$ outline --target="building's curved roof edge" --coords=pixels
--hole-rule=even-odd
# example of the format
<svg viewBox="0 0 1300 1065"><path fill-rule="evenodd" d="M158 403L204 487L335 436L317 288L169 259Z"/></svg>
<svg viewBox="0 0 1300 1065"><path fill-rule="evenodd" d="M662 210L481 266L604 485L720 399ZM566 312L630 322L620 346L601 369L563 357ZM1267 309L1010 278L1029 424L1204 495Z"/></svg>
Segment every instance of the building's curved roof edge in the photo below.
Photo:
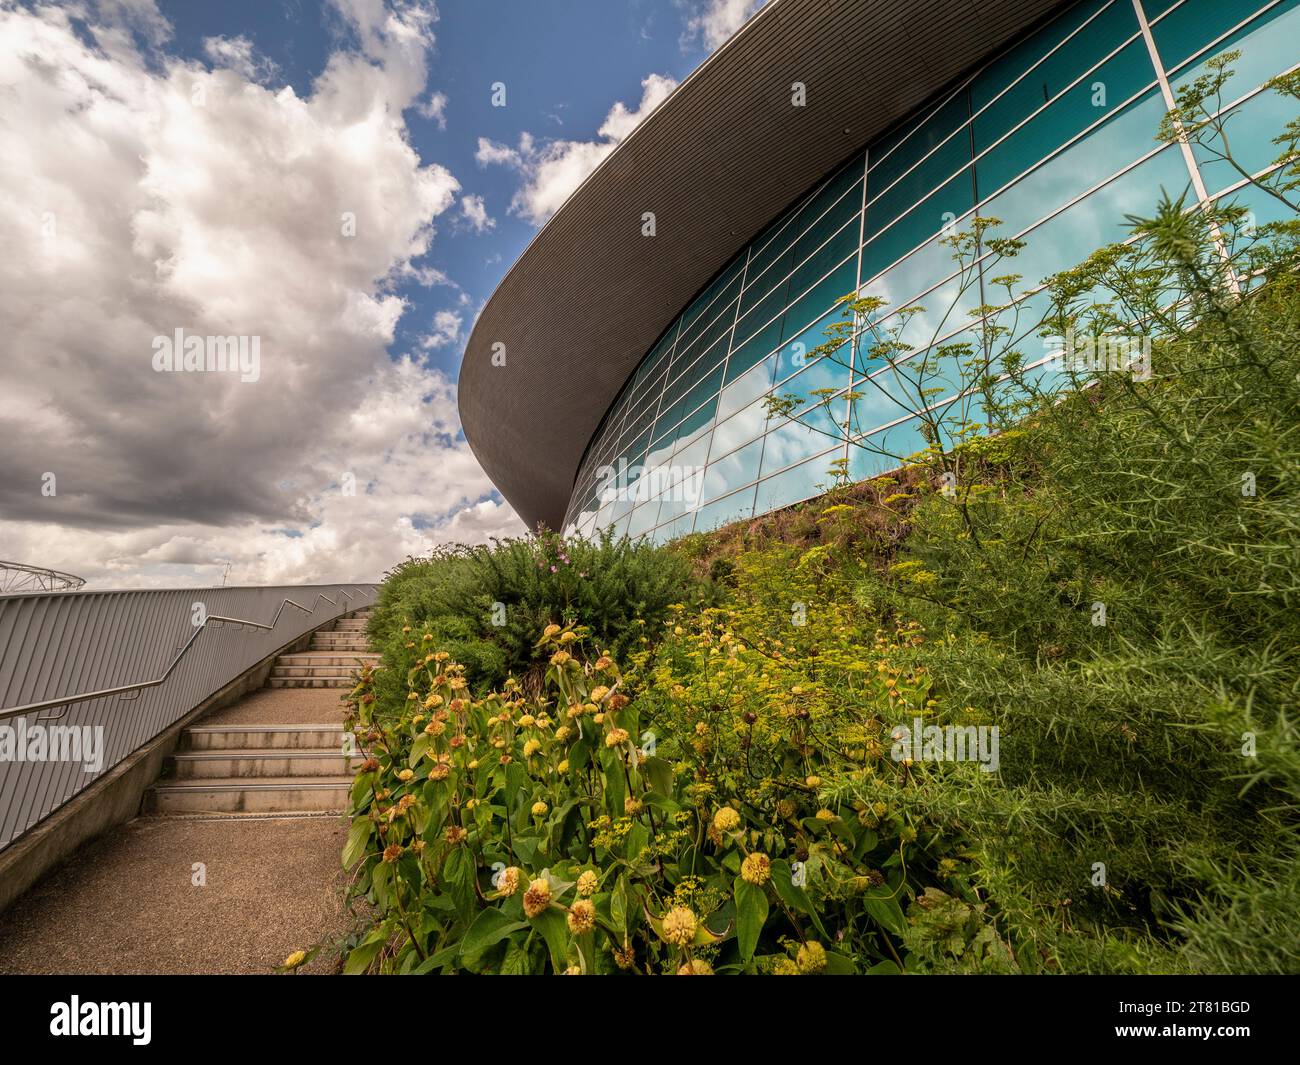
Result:
<svg viewBox="0 0 1300 1065"><path fill-rule="evenodd" d="M1022 31L1068 3L1064 0L772 0L686 79L596 168L534 237L482 308L469 338L459 376L458 401L464 431L478 462L526 523L559 528L585 448L616 395L659 335L699 290L774 218L845 158ZM792 107L791 86L796 81L806 85L806 105ZM654 237L640 235L645 210L657 216Z"/></svg>

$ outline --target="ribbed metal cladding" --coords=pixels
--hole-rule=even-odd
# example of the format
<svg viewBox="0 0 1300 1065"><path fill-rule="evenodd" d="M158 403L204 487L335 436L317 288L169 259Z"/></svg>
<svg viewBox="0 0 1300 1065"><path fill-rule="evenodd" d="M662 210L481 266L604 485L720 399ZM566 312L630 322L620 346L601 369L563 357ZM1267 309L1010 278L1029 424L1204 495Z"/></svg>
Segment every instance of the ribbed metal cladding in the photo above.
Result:
<svg viewBox="0 0 1300 1065"><path fill-rule="evenodd" d="M817 180L953 80L1066 3L1061 0L771 0L741 31L693 74L600 166L547 223L501 282L473 328L460 373L459 402L462 423L475 455L502 493L528 523L560 527L582 453L614 397L666 326L734 255ZM797 80L807 87L807 106L791 106L791 86ZM656 236L641 236L642 213L656 215ZM493 366L494 344L505 344L505 366Z"/></svg>
<svg viewBox="0 0 1300 1065"><path fill-rule="evenodd" d="M49 725L103 727L104 763L98 773L87 773L80 762L0 761L0 849L6 846L215 693L279 649L337 617L373 603L378 585L329 585L129 591L39 593L0 597L0 726ZM194 606L201 602L207 614L272 625L270 629L209 622L163 684L124 696L108 696L17 716L2 716L7 709L150 680L161 676L195 632ZM306 609L283 605L287 599Z"/></svg>

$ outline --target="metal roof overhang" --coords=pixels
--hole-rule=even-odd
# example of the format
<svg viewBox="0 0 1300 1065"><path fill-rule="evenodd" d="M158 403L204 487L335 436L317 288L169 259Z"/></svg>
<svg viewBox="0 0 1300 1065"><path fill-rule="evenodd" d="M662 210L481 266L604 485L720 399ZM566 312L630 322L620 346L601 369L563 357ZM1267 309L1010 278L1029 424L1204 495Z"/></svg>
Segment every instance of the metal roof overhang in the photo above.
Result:
<svg viewBox="0 0 1300 1065"><path fill-rule="evenodd" d="M814 183L901 117L1057 8L1068 6L1060 0L772 0L673 92L578 188L534 238L486 303L470 335L459 377L459 409L466 436L481 466L526 523L559 529L584 451L613 399L667 325L731 258ZM792 107L792 83L806 85L806 106ZM642 237L642 214L656 215L656 236ZM496 343L505 344L505 366L492 364Z"/></svg>

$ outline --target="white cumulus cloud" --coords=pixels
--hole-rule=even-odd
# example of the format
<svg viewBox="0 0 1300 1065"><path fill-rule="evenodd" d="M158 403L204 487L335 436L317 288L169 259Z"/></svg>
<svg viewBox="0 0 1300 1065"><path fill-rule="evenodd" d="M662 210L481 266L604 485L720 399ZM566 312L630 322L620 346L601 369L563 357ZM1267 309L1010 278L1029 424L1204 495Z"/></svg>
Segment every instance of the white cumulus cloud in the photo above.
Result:
<svg viewBox="0 0 1300 1065"><path fill-rule="evenodd" d="M403 112L423 96L436 12L428 5L335 0L357 44L339 44L307 95L263 83L270 70L238 39L205 45L209 64L160 53L170 29L148 0L116 0L96 8L0 7L0 285L0 323L8 353L0 363L0 542L7 557L80 573L100 587L218 583L228 560L231 583L365 580L444 539L471 539L523 530L510 508L499 504L459 430L453 382L417 357L392 358L389 349L407 305L394 289L398 281L451 284L420 259L431 249L434 220L458 204L459 182L445 167L421 160L406 136ZM223 372L155 372L154 341L180 329L188 336L245 336L259 343L260 372L253 383Z"/></svg>
<svg viewBox="0 0 1300 1065"><path fill-rule="evenodd" d="M683 46L688 46L700 41L709 51L716 50L729 38L764 4L765 0L679 0L679 5L685 8L688 14L683 35Z"/></svg>
<svg viewBox="0 0 1300 1065"><path fill-rule="evenodd" d="M527 132L522 134L516 149L479 137L476 154L479 165L506 165L517 169L522 176L522 184L512 201L511 212L537 225L543 224L579 186L585 179L676 87L676 81L667 75L651 74L642 80L642 97L636 108L631 110L622 102L616 102L599 128L597 140L559 140L539 141Z"/></svg>

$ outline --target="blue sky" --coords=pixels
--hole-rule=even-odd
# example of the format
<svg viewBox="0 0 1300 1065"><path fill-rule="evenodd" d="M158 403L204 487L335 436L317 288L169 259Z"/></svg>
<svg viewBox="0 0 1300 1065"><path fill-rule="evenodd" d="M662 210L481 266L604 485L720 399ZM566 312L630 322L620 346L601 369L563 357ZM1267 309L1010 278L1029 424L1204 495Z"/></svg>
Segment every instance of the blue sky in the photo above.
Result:
<svg viewBox="0 0 1300 1065"><path fill-rule="evenodd" d="M707 34L692 28L691 20L708 13L709 3L668 0L440 0L425 98L440 92L447 97L442 123L411 109L406 116L409 139L423 160L447 166L469 194L481 196L494 227L482 233L467 225L441 224L430 255L421 260L446 274L469 295L469 314L450 290L407 284L398 289L412 304L401 324L395 351L411 345L430 332L437 311L454 311L463 317L462 342L475 312L539 227L508 209L519 185L519 173L505 167L479 165L474 158L480 136L513 147L524 132L542 140L592 140L612 106L619 101L634 109L642 96L642 78L655 73L680 82L708 56ZM354 33L330 4L313 0L230 0L218 5L166 0L158 5L175 30L169 51L203 61L205 37L247 38L278 69L271 83L291 85L299 95L307 95L333 49ZM454 374L458 369L464 343L449 343L430 350L430 360ZM491 106L491 85L506 84L506 107Z"/></svg>
<svg viewBox="0 0 1300 1065"><path fill-rule="evenodd" d="M0 227L0 329L13 356L0 363L0 539L9 558L81 574L95 588L374 580L395 563L448 542L473 542L527 531L478 465L459 427L455 386L465 341L484 302L533 235L585 176L761 4L761 0L267 0L80 0L73 2L0 3ZM197 336L209 345L236 338L259 362L236 375L156 361L157 344ZM505 107L493 106L493 84L505 84Z"/></svg>

